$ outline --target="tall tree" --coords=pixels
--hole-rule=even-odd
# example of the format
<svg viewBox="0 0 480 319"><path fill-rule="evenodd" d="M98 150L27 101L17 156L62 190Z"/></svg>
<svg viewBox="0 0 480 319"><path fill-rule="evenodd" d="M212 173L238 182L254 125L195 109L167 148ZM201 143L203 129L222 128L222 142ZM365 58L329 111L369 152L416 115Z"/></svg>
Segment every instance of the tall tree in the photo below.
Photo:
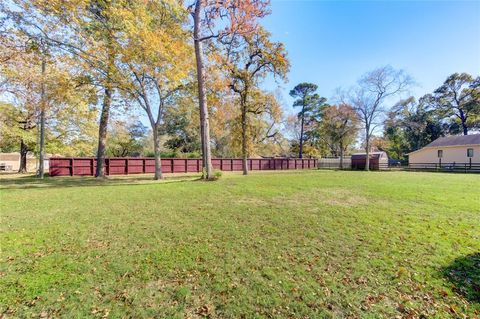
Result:
<svg viewBox="0 0 480 319"><path fill-rule="evenodd" d="M413 97L403 99L396 103L387 115L384 125L384 135L389 144L387 150L389 157L405 161L407 160L406 154L412 151L420 149L434 140L450 132L452 127L442 119L442 117L431 105L428 101L432 98L427 95L422 98L418 101Z"/></svg>
<svg viewBox="0 0 480 319"><path fill-rule="evenodd" d="M46 97L46 60L47 58L46 45L44 41L40 41L41 68L40 89L40 100L39 111L40 115L39 124L39 155L39 166L37 176L41 179L45 178L44 177L45 148L45 127L47 102Z"/></svg>
<svg viewBox="0 0 480 319"><path fill-rule="evenodd" d="M252 123L248 120L250 116L260 116L268 111L266 101L258 98L262 95L259 91L259 85L262 80L271 75L277 78L285 79L290 66L285 49L283 44L279 42L272 42L270 39L270 34L263 29L259 28L255 34L242 36L238 39L233 38L228 40L231 45L227 46L228 57L225 64L229 72L228 76L230 80L230 87L238 96L240 111L241 135L243 174L247 176L248 172L247 158L249 154L248 149L248 140L252 137L247 134Z"/></svg>
<svg viewBox="0 0 480 319"><path fill-rule="evenodd" d="M19 173L27 173L27 155L29 151L34 151L36 144L36 133L33 129L37 128L38 120L38 111L40 104L40 87L42 80L40 70L39 56L36 44L23 34L10 28L2 28L2 35L0 51L2 54L2 59L0 65L0 80L2 84L0 88L3 102L1 108L2 122L1 131L2 139L1 143L2 149L18 149L20 152L20 162ZM12 143L19 145L19 148L15 147L12 148Z"/></svg>
<svg viewBox="0 0 480 319"><path fill-rule="evenodd" d="M66 1L54 0L50 1L36 0L8 0L2 9L20 29L31 37L42 40L50 49L59 49L72 55L77 59L77 67L83 68L85 73L90 77L90 81L102 89L100 94L102 103L98 131L97 163L96 176L101 177L105 175L103 169L107 136L107 132L110 110L117 85L118 76L115 64L117 59L116 51L118 47L116 41L118 34L127 31L119 29L119 23L123 23L124 17L118 15L118 11L128 3L124 1L113 2L106 0L78 0Z"/></svg>
<svg viewBox="0 0 480 319"><path fill-rule="evenodd" d="M385 66L376 69L365 74L358 82L358 86L350 95L349 101L356 111L363 126L365 141L366 161L365 170L369 171L370 155L370 140L372 135L379 125L383 122L383 118L386 112L385 101L406 90L413 82L410 76L406 74L403 70L396 70L390 66Z"/></svg>
<svg viewBox="0 0 480 319"><path fill-rule="evenodd" d="M93 73L98 80L98 84L103 88L103 98L100 115L99 124L97 153L96 158L97 165L95 175L97 178L105 176L104 167L108 127L112 99L115 93L115 86L116 70L115 61L117 57L115 42L115 34L119 32L117 12L118 6L111 1L103 0L91 0L82 8L78 11L74 11L70 16L63 20L66 23L77 22L73 29L78 31L73 35L82 41L59 42L60 45L67 48L76 55L84 59L89 69L93 69ZM88 46L83 48L84 44Z"/></svg>
<svg viewBox="0 0 480 319"><path fill-rule="evenodd" d="M354 142L358 132L359 127L359 123L357 115L353 107L347 104L341 104L339 105L330 105L325 108L322 113L322 117L320 127L321 134L329 146L333 151L337 152L340 157L340 169L343 169L343 159L345 152L350 145Z"/></svg>
<svg viewBox="0 0 480 319"><path fill-rule="evenodd" d="M95 119L97 112L88 105L94 103L95 95L93 86L82 84L83 80L71 68L72 62L68 57L56 55L52 56L44 56L37 54L36 43L27 40L27 45L23 47L18 43L18 52L7 61L0 64L0 78L5 83L1 88L1 98L5 103L1 111L2 115L8 124L2 130L2 146L12 150L19 150L21 157L20 172L26 172L26 158L28 152L46 152L62 154L90 155L92 150L92 123ZM43 122L43 141L37 134L40 129L40 122ZM42 66L46 64L45 73L41 72ZM40 143L44 144L40 149Z"/></svg>
<svg viewBox="0 0 480 319"><path fill-rule="evenodd" d="M468 135L469 129L478 125L478 118L480 115L480 77L475 78L466 73L454 73L446 79L442 86L435 90L432 97L432 102L435 108L445 116L449 117L453 117L457 119L461 125L463 134Z"/></svg>
<svg viewBox="0 0 480 319"><path fill-rule="evenodd" d="M254 32L257 27L257 19L265 16L268 12L267 8L268 0L230 0L226 1L208 0L195 0L189 7L192 16L193 24L193 36L196 61L198 92L198 97L200 113L200 124L204 178L209 179L213 179L213 167L211 161L210 130L209 119L209 110L207 106L205 74L205 63L203 47L203 43L215 38L219 38L233 34L249 34ZM217 25L224 25L224 28Z"/></svg>
<svg viewBox="0 0 480 319"><path fill-rule="evenodd" d="M129 80L120 88L145 111L152 129L155 155L155 179L162 179L161 158L161 149L160 136L164 128L164 118L167 107L175 107L180 92L192 81L191 76L193 68L192 52L187 40L188 35L182 28L182 24L185 20L185 12L175 3L168 4L155 2L140 2L131 4L124 10L124 14L132 19L125 19L126 23L125 28L130 31L120 40L125 45L119 52L121 59L123 73L129 75Z"/></svg>
<svg viewBox="0 0 480 319"><path fill-rule="evenodd" d="M197 157L201 155L201 150L198 117L198 108L195 104L193 86L189 86L188 90L183 90L181 95L176 101L176 106L167 108L164 117L164 129L163 133L167 136L165 147L173 151L173 153L182 157L191 156Z"/></svg>
<svg viewBox="0 0 480 319"><path fill-rule="evenodd" d="M289 92L291 97L296 98L293 105L295 107L300 107L301 109L298 115L300 122L299 150L298 156L301 158L303 157L303 151L305 139L305 127L308 122L314 119L319 115L323 106L325 106L326 98L321 97L316 93L318 86L314 84L310 83L301 83L296 86Z"/></svg>
<svg viewBox="0 0 480 319"><path fill-rule="evenodd" d="M39 102L36 106L39 117L38 125L39 127L39 158L40 162L37 176L42 179L44 178L45 140L45 129L46 95L45 90L46 86L47 44L44 40L43 34L55 31L56 27L47 23L47 21L38 10L32 8L20 0L18 5L14 3L8 3L0 5L0 10L2 13L2 18L1 33L6 35L7 41L2 41L2 44L19 42L27 40L30 50L30 55L36 54L40 60L40 67L37 71L40 73L39 82L39 92L40 98ZM25 22L37 21L34 25ZM16 49L22 48L22 44L19 44ZM36 30L32 30L31 26L35 26ZM10 62L8 58L5 62Z"/></svg>

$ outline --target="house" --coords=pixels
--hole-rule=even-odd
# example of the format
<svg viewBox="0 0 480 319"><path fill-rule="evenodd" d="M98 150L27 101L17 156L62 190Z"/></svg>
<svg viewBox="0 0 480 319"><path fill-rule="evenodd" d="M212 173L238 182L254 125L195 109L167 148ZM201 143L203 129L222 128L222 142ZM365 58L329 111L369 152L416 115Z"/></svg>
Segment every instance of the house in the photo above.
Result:
<svg viewBox="0 0 480 319"><path fill-rule="evenodd" d="M0 153L0 171L15 172L19 170L20 164L20 153L16 152L10 153ZM36 166L36 159L32 153L27 153L27 171L31 172L32 170L34 173Z"/></svg>
<svg viewBox="0 0 480 319"><path fill-rule="evenodd" d="M369 152L369 166L370 170L374 170L387 169L388 167L388 160L389 162L388 156L385 152ZM357 169L361 170L365 169L366 161L366 153L356 153L351 156L351 165L352 169Z"/></svg>
<svg viewBox="0 0 480 319"><path fill-rule="evenodd" d="M13 172L18 172L20 165L20 152L13 152L11 153L0 153L0 171ZM29 152L27 155L27 172L35 172L37 169L38 163L37 159L33 153ZM49 155L47 154L44 162L45 170L49 170L48 169L49 160L48 162Z"/></svg>
<svg viewBox="0 0 480 319"><path fill-rule="evenodd" d="M428 164L439 164L440 166L449 165L465 164L480 163L480 134L476 134L474 135L450 136L439 138L427 145L423 148L408 154L409 158L409 165Z"/></svg>

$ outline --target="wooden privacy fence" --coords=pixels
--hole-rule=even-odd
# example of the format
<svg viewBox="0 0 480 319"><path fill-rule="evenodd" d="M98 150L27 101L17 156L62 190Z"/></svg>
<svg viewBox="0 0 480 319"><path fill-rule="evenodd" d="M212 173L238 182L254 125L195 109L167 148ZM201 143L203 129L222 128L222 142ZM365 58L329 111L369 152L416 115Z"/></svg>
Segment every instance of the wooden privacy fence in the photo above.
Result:
<svg viewBox="0 0 480 319"><path fill-rule="evenodd" d="M94 176L96 169L96 158L70 157L68 158L50 158L49 167L49 176ZM106 158L104 168L106 175L119 175L155 173L155 158ZM279 170L308 169L317 167L317 159L277 158L263 158L261 159L248 159L248 166L249 170ZM202 159L196 159L162 158L161 161L163 173L177 173L202 172ZM212 164L214 169L224 171L242 171L242 159L229 159L212 159Z"/></svg>

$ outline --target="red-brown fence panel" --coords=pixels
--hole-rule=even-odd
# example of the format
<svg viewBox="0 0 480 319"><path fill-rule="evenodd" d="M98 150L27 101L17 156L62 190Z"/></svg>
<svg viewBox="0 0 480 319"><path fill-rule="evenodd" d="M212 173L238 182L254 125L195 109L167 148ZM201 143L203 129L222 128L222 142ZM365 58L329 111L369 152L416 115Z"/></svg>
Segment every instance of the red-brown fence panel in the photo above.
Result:
<svg viewBox="0 0 480 319"><path fill-rule="evenodd" d="M50 158L49 171L50 176L94 176L97 164L95 158L82 158L78 157L64 158L54 157L56 158ZM106 158L104 168L106 175L121 175L155 173L155 158L126 158ZM248 169L253 171L260 170L283 170L306 169L317 167L317 159L275 158L266 158L256 159L247 159ZM163 173L178 173L201 172L202 168L202 159L163 158L161 162ZM221 159L212 159L212 164L215 170L228 171L243 171L242 159L230 158L225 158Z"/></svg>

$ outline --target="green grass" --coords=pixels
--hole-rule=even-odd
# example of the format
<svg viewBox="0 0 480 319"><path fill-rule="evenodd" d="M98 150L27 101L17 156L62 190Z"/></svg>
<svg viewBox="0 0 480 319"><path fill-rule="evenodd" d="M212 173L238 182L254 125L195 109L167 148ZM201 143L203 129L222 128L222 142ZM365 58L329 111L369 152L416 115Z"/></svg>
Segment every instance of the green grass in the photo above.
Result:
<svg viewBox="0 0 480 319"><path fill-rule="evenodd" d="M478 317L480 307L480 177L475 175L399 172L296 171L255 173L248 177L226 173L217 183L175 178L157 184L140 177L128 177L99 181L88 178L49 178L40 182L30 178L3 177L0 201L1 216L0 301L0 317L22 317L197 318L201 317L220 318L422 318Z"/></svg>

